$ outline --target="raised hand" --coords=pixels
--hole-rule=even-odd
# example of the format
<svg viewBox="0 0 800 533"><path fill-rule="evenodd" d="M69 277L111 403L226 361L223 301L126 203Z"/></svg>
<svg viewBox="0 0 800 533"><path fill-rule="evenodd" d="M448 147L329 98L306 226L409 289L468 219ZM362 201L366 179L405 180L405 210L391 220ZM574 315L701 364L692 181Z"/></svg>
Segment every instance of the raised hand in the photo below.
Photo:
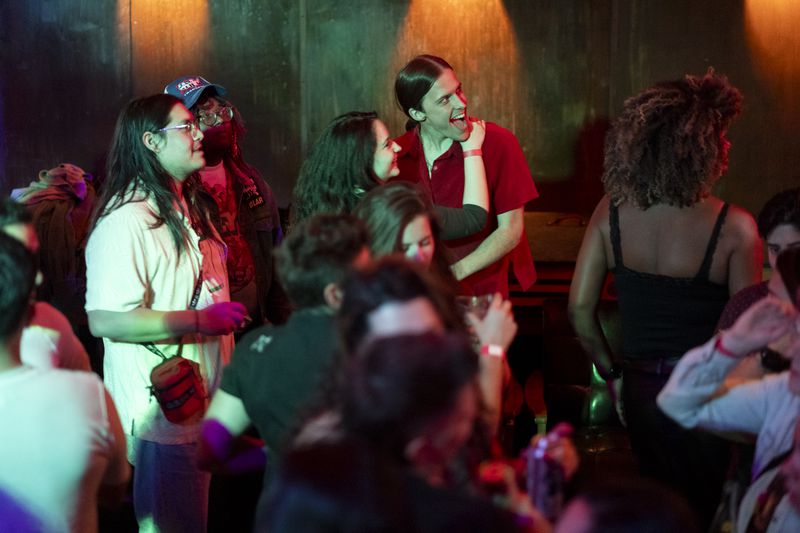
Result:
<svg viewBox="0 0 800 533"><path fill-rule="evenodd" d="M237 302L219 302L211 305L203 309L197 311L198 315L197 318L198 332L207 335L214 336L227 334L241 328L247 324L249 318L245 306Z"/></svg>
<svg viewBox="0 0 800 533"><path fill-rule="evenodd" d="M460 143L463 151L477 149L481 148L485 138L485 121L471 117L469 117L469 121L471 132L468 138Z"/></svg>
<svg viewBox="0 0 800 533"><path fill-rule="evenodd" d="M797 316L797 312L791 303L779 299L772 296L768 296L754 304L741 315L730 329L721 333L720 341L725 350L742 357L755 350L762 348L785 335L794 327Z"/></svg>
<svg viewBox="0 0 800 533"><path fill-rule="evenodd" d="M506 352L516 334L518 328L512 313L512 305L510 300L504 300L501 294L496 293L493 297L485 316L481 319L469 311L466 315L469 324L482 345L492 344L502 346Z"/></svg>

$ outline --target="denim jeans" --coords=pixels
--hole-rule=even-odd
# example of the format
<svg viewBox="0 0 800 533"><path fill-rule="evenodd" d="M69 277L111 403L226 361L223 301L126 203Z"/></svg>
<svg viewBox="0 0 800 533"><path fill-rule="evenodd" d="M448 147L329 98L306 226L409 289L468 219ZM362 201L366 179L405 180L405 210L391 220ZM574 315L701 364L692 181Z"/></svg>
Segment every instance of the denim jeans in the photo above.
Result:
<svg viewBox="0 0 800 533"><path fill-rule="evenodd" d="M210 474L196 469L196 444L169 445L135 439L135 462L133 492L134 509L141 533L204 533L207 528L208 497L210 480Z"/></svg>

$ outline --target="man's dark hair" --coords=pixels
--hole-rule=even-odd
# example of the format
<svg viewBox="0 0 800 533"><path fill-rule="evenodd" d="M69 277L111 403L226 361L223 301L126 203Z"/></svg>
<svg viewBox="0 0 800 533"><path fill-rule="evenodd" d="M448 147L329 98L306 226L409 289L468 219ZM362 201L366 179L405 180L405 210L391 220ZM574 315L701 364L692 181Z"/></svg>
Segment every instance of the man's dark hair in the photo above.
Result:
<svg viewBox="0 0 800 533"><path fill-rule="evenodd" d="M321 305L325 303L323 295L324 288L331 283L340 283L356 258L367 246L367 232L362 222L352 215L342 215L320 214L300 223L287 237L276 251L277 269L279 278L289 298L296 307L303 308Z"/></svg>
<svg viewBox="0 0 800 533"><path fill-rule="evenodd" d="M370 313L386 303L395 302L405 302L420 297L429 299L439 315L447 330L463 330L464 324L454 303L454 299L447 289L421 268L401 257L386 256L365 267L351 272L342 283L344 295L342 305L338 313L339 329L345 355L355 353L369 332L369 324L368 320Z"/></svg>
<svg viewBox="0 0 800 533"><path fill-rule="evenodd" d="M350 112L334 118L321 134L301 168L293 193L291 216L291 226L318 213L352 213L356 205L365 192L377 186L378 182L373 170L376 141L373 125L378 118L375 112Z"/></svg>
<svg viewBox="0 0 800 533"><path fill-rule="evenodd" d="M778 193L769 199L764 205L758 215L757 220L758 232L765 240L769 235L777 226L787 224L791 225L798 231L800 231L800 188L792 188Z"/></svg>
<svg viewBox="0 0 800 533"><path fill-rule="evenodd" d="M0 288L0 340L4 341L17 332L27 314L28 307L35 284L36 269L32 254L25 247L22 243L0 231Z"/></svg>
<svg viewBox="0 0 800 533"><path fill-rule="evenodd" d="M2 198L0 201L0 228L3 228L9 225L20 224L33 224L33 217L29 210L22 204L8 198Z"/></svg>
<svg viewBox="0 0 800 533"><path fill-rule="evenodd" d="M422 99L445 70L453 70L449 63L439 57L425 54L417 56L408 62L397 74L395 82L395 94L398 105L409 118L405 129L411 129L419 123L410 118L410 109L422 110Z"/></svg>
<svg viewBox="0 0 800 533"><path fill-rule="evenodd" d="M474 382L479 370L478 357L466 335L453 333L440 334L429 332L421 334L378 338L361 347L357 356L348 360L342 381L342 423L348 433L364 439L374 448L403 464L406 445L422 433L430 424L453 408L457 396L464 386Z"/></svg>
<svg viewBox="0 0 800 533"><path fill-rule="evenodd" d="M615 121L605 143L605 169L602 179L606 192L615 204L629 203L642 210L659 203L680 207L691 206L709 195L714 184L727 168L727 153L729 144L726 138L726 131L732 120L740 114L742 105L742 94L725 79L710 72L704 76L686 76L680 80L660 83L625 101L622 113Z"/></svg>
<svg viewBox="0 0 800 533"><path fill-rule="evenodd" d="M135 201L134 193L143 193L155 202L159 213L153 213L154 221L150 228L157 228L166 224L178 252L189 246L185 227L174 204L173 178L166 172L158 160L155 153L146 147L142 139L145 132L159 134L159 130L168 124L170 114L174 106L183 103L179 98L166 94L158 94L130 101L118 117L109 152L107 177L101 187L92 221L91 228L95 227L99 219L125 204ZM213 200L203 190L196 172L184 181L183 194L187 202L191 222L202 238L215 235L207 215Z"/></svg>

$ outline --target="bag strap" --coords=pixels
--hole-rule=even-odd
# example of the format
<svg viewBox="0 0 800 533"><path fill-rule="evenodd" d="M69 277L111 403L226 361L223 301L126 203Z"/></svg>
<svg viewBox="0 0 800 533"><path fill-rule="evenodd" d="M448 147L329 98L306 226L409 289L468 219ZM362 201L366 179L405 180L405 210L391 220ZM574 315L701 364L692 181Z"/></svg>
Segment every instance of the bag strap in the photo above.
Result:
<svg viewBox="0 0 800 533"><path fill-rule="evenodd" d="M758 497L754 508L746 529L746 533L762 533L766 532L777 507L786 494L786 489L782 472L778 471L767 487ZM792 452L794 448L793 446L786 452L774 458L770 462L759 474L754 480L754 483L766 473L778 467Z"/></svg>
<svg viewBox="0 0 800 533"><path fill-rule="evenodd" d="M190 301L189 309L194 310L199 302L199 298L202 287L203 276L201 271L196 281L193 291L192 297ZM143 342L142 345L152 353L162 358L163 362L169 358L152 342ZM174 357L178 357L181 356L183 344L182 339L179 344L178 351Z"/></svg>
<svg viewBox="0 0 800 533"><path fill-rule="evenodd" d="M764 474L780 464L791 455L794 449L794 445L788 449L788 450L773 458L753 479L753 483Z"/></svg>

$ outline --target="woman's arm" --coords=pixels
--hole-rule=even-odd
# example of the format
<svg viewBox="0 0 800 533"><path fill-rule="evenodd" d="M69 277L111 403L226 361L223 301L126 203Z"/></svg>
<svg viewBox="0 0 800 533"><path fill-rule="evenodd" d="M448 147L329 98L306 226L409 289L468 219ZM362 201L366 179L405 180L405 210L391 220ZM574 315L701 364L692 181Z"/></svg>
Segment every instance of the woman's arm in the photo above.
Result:
<svg viewBox="0 0 800 533"><path fill-rule="evenodd" d="M587 226L578 256L569 295L568 311L570 320L584 349L597 367L601 376L605 378L610 377L613 360L610 348L600 326L596 311L602 288L608 269L606 260L605 243L600 224L608 220L609 199L605 196L597 206Z"/></svg>
<svg viewBox="0 0 800 533"><path fill-rule="evenodd" d="M728 270L729 295L733 295L745 288L761 281L763 260L763 249L755 221L749 213L733 205L730 212L730 222L733 228L734 248L730 256Z"/></svg>
<svg viewBox="0 0 800 533"><path fill-rule="evenodd" d="M255 439L243 437L243 433L252 424L240 398L219 389L214 395L204 420L197 452L198 465L201 469L219 473L239 473L253 470L263 467L267 461L262 442Z"/></svg>
<svg viewBox="0 0 800 533"><path fill-rule="evenodd" d="M462 152L464 156L464 193L462 199L462 204L472 204L487 210L489 206L489 194L483 157L481 151L485 136L485 120L470 119L472 128L470 135L466 140L461 142Z"/></svg>
<svg viewBox="0 0 800 533"><path fill-rule="evenodd" d="M733 430L757 433L763 422L765 413L769 410L766 402L770 395L769 388L774 385L775 380L758 380L728 390L720 388L729 372L734 368L741 358L783 336L792 328L796 314L791 304L768 296L750 307L729 330L725 330L703 345L690 351L682 357L657 399L659 407L669 416L684 427L700 426L712 430Z"/></svg>
<svg viewBox="0 0 800 533"><path fill-rule="evenodd" d="M505 355L516 334L518 328L513 316L511 300L504 300L501 294L495 293L485 317L479 318L471 313L467 313L466 317L481 345L479 384L484 403L487 426L492 429L494 435L499 428L502 409L502 395L504 375L507 364Z"/></svg>
<svg viewBox="0 0 800 533"><path fill-rule="evenodd" d="M488 219L488 214L485 209L476 205L469 204L465 204L460 208L454 208L437 205L434 206L434 211L441 225L441 239L446 241L466 237L481 231L485 226Z"/></svg>
<svg viewBox="0 0 800 533"><path fill-rule="evenodd" d="M482 230L485 226L488 218L489 196L484 163L481 149L485 136L485 121L471 119L472 130L469 138L461 143L462 151L464 155L464 189L461 208L456 208L441 206L433 206L442 227L442 240L450 240L466 237Z"/></svg>
<svg viewBox="0 0 800 533"><path fill-rule="evenodd" d="M237 302L220 302L200 310L168 311L157 311L140 307L131 311L119 312L100 310L87 311L90 330L93 336L107 338L120 342L138 342L157 341L193 333L216 336L230 333L244 325L247 312L245 307Z"/></svg>

